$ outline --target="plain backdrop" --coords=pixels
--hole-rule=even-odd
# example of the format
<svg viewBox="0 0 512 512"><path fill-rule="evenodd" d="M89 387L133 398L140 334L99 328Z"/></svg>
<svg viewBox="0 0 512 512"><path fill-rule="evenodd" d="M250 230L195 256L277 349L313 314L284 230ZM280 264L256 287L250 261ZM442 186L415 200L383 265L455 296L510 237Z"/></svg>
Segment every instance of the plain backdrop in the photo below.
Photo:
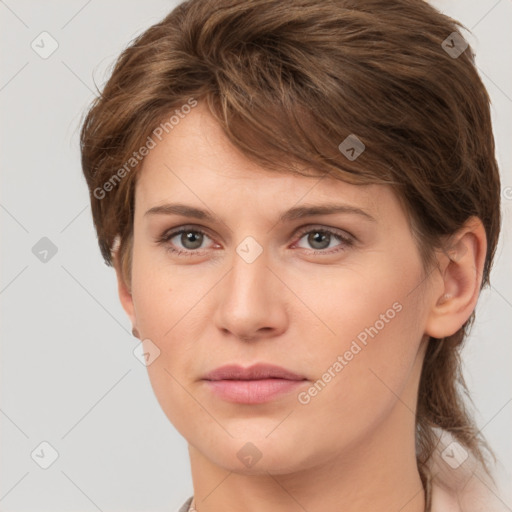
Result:
<svg viewBox="0 0 512 512"><path fill-rule="evenodd" d="M0 297L1 304L0 511L20 512L103 511L175 511L193 491L186 443L163 414L151 389L145 368L131 353L138 342L131 334L131 325L118 301L114 270L103 264L92 223L87 189L80 167L78 133L81 116L95 94L94 82L101 88L112 63L131 40L169 12L178 2L161 0L76 0L68 1L0 0L1 72L0 76L1 152L2 183L0 192L1 254ZM503 228L492 277L492 287L483 292L477 310L477 320L463 354L465 376L477 409L477 422L501 460L499 476L502 487L500 498L512 509L512 343L512 243L511 239L512 185L512 73L510 55L512 44L512 0L435 1L434 6L462 22L473 34L468 38L477 54L477 66L492 99L492 113L503 188ZM40 466L53 462L46 470Z"/></svg>

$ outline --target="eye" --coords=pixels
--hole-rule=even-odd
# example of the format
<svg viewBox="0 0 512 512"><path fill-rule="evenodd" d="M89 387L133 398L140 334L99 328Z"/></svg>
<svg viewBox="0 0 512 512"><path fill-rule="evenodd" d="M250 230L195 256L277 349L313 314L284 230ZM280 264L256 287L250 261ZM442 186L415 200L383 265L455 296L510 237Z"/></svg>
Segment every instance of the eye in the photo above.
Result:
<svg viewBox="0 0 512 512"><path fill-rule="evenodd" d="M185 227L178 230L165 233L156 242L167 245L167 250L178 255L196 255L201 252L199 250L205 238L210 238L203 230L188 228ZM182 244L183 249L178 245L176 249L177 242L178 243ZM173 238L177 238L177 240L173 242Z"/></svg>
<svg viewBox="0 0 512 512"><path fill-rule="evenodd" d="M313 254L331 254L345 249L353 245L354 240L347 235L335 230L324 228L315 228L313 229L309 228L299 233L301 240L307 236L306 241L313 249ZM325 251L334 246L330 243L337 240L342 244L338 244L338 248L332 251Z"/></svg>

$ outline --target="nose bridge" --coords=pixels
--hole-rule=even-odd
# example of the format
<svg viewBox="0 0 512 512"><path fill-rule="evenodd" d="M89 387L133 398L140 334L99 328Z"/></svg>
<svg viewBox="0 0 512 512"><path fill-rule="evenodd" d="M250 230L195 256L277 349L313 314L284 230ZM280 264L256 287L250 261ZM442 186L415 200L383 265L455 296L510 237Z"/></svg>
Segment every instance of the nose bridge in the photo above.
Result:
<svg viewBox="0 0 512 512"><path fill-rule="evenodd" d="M272 273L266 266L270 264L268 253L260 243L253 237L246 237L235 248L232 260L232 265L229 274L223 282L222 289L218 297L216 320L218 327L228 331L240 338L252 338L258 335L258 330L271 328L280 331L285 320L283 313L284 309L279 307L278 302L279 292L276 287L278 283Z"/></svg>
<svg viewBox="0 0 512 512"><path fill-rule="evenodd" d="M232 262L232 269L231 274L228 280L229 293L234 295L234 297L243 308L243 302L261 299L268 291L266 287L268 283L268 252L253 236L246 236L236 247Z"/></svg>

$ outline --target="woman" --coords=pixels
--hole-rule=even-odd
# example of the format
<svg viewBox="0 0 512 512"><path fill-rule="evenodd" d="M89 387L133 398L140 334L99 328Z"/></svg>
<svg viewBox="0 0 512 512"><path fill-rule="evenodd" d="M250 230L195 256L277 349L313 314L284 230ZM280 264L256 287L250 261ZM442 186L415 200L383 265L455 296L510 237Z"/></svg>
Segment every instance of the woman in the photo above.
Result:
<svg viewBox="0 0 512 512"><path fill-rule="evenodd" d="M489 451L461 397L465 387L460 371L459 350L472 323L480 289L487 284L500 229L500 181L494 150L488 95L475 69L472 52L453 21L422 1L192 0L182 4L140 36L122 53L102 94L88 112L81 133L83 170L88 183L95 226L104 261L116 269L120 300L133 325L155 394L169 420L188 442L194 491L180 511L419 511L501 510L487 461Z"/></svg>

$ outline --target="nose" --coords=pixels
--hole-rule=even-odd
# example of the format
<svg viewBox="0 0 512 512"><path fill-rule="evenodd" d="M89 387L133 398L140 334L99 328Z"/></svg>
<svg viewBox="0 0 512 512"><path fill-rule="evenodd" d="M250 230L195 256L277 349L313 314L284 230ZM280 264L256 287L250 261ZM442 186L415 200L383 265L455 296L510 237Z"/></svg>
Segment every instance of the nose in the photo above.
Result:
<svg viewBox="0 0 512 512"><path fill-rule="evenodd" d="M217 288L215 322L218 328L223 331L225 335L229 334L243 341L249 341L277 336L286 330L288 321L287 306L286 301L290 299L282 280L276 276L277 272L269 267L268 254L264 251L253 261L245 259L235 252L232 261L232 267Z"/></svg>

